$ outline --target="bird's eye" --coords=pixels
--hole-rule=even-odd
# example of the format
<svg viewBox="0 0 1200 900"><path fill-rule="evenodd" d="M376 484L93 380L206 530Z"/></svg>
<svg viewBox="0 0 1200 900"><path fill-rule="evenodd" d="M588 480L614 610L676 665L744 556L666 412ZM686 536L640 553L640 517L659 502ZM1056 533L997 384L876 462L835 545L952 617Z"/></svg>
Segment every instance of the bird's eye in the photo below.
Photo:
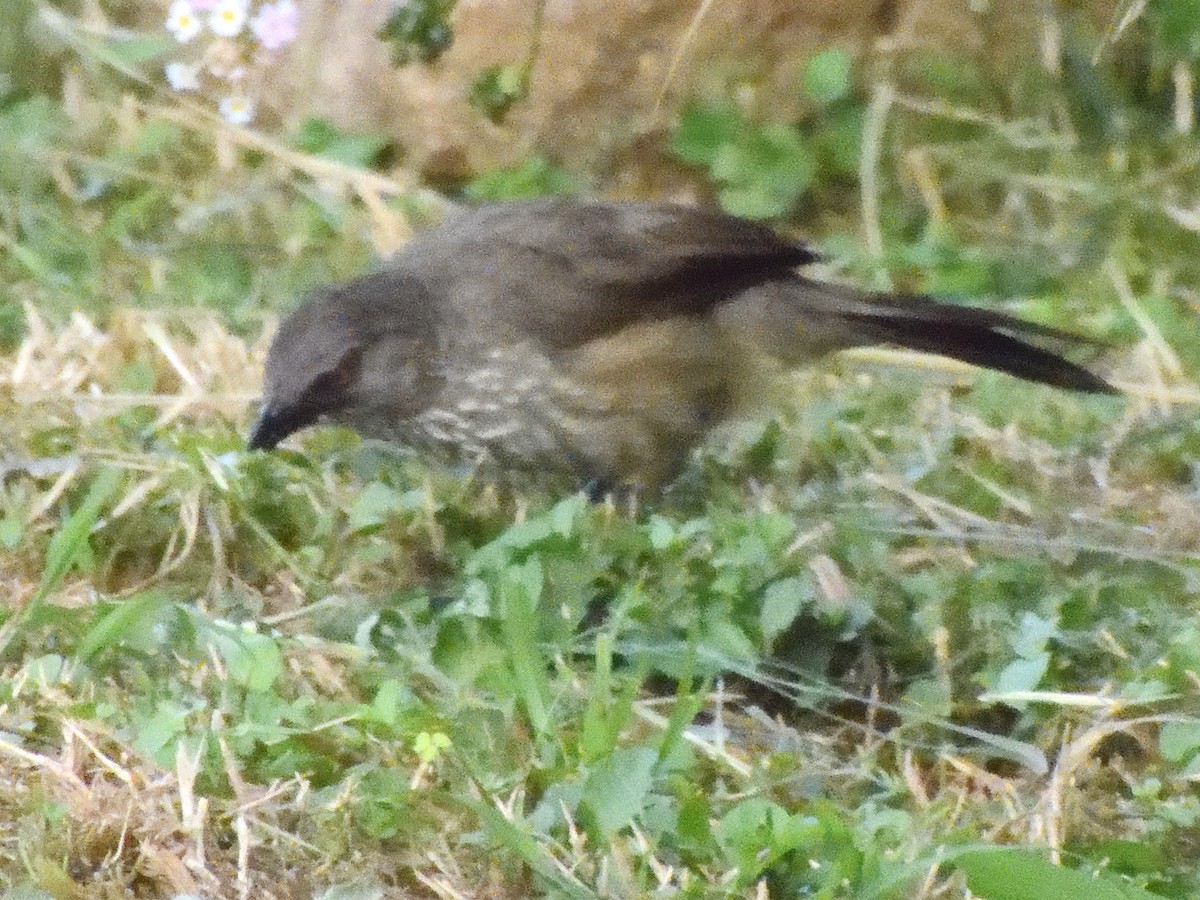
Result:
<svg viewBox="0 0 1200 900"><path fill-rule="evenodd" d="M306 393L310 402L317 406L324 406L331 400L345 395L353 386L358 376L362 353L359 348L354 348L344 354L336 366L316 377Z"/></svg>

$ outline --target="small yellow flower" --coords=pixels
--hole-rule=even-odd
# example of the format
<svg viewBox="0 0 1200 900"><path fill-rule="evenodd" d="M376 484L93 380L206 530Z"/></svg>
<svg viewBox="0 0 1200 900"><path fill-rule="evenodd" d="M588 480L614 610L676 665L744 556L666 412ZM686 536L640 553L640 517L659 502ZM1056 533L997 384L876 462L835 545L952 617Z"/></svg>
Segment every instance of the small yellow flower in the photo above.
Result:
<svg viewBox="0 0 1200 900"><path fill-rule="evenodd" d="M452 745L449 736L439 731L431 733L423 731L416 736L413 743L413 749L423 764L428 765L436 761L444 751Z"/></svg>

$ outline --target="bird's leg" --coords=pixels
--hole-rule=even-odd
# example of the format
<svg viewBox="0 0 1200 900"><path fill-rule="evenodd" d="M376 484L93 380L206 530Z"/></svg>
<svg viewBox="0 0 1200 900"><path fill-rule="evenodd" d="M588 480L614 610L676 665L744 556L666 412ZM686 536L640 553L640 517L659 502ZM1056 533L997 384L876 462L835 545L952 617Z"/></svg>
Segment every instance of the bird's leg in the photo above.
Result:
<svg viewBox="0 0 1200 900"><path fill-rule="evenodd" d="M590 503L597 504L605 501L616 489L616 485L612 479L602 476L595 476L585 480L580 488Z"/></svg>

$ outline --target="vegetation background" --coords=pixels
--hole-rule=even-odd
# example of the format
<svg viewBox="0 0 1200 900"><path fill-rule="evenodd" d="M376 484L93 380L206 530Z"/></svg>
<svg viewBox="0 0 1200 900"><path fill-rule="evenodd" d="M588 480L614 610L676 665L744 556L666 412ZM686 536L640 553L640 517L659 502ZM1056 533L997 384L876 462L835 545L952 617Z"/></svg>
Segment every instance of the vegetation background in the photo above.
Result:
<svg viewBox="0 0 1200 900"><path fill-rule="evenodd" d="M1196 134L1200 1L1066 3L819 3L410 0L402 5L300 3L298 34L277 52L203 29L180 44L180 14L229 4L157 5L143 0L0 0L0 848L0 884L8 897L835 897L1132 898L1200 896L1200 430L1199 426L1200 145ZM887 349L845 355L797 378L775 418L736 427L702 452L676 494L630 511L530 489L515 496L329 429L311 431L270 456L242 450L272 323L312 285L361 273L452 204L563 192L715 203L815 242L829 276L991 305L1100 338L1092 362L1127 392L1122 399L1078 397ZM198 64L199 91L171 91L163 66Z"/></svg>

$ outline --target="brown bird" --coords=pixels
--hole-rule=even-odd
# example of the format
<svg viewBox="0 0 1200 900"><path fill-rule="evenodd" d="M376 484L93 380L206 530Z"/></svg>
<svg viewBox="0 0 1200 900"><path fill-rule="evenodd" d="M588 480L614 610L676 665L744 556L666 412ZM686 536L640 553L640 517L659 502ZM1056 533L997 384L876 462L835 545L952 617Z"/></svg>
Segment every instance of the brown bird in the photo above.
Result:
<svg viewBox="0 0 1200 900"><path fill-rule="evenodd" d="M661 486L675 476L689 452L716 424L762 400L780 373L838 349L884 343L944 355L1056 387L1095 393L1114 393L1108 382L1048 348L1082 342L1077 336L993 311L942 303L923 296L872 294L810 279L796 270L818 259L816 252L763 226L713 211L666 204L587 201L558 198L499 204L464 213L419 235L380 272L320 290L283 322L271 345L266 364L265 401L248 443L267 450L299 428L324 421L348 425L366 436L506 469L567 473L592 484Z"/></svg>

